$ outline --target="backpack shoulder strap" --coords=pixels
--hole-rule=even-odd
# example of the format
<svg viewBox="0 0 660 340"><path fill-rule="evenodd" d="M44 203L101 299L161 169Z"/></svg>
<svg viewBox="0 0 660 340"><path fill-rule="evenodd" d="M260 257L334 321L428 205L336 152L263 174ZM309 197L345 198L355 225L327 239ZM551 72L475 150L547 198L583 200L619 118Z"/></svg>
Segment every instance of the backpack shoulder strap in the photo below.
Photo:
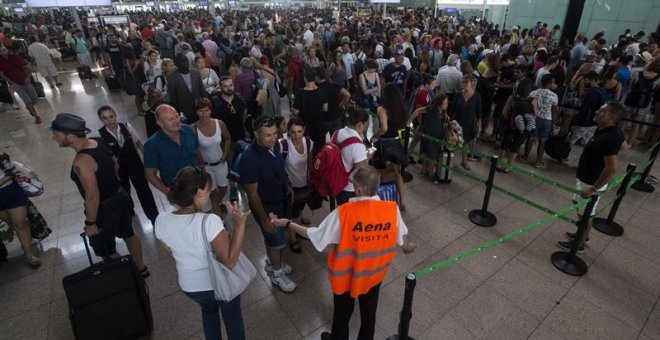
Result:
<svg viewBox="0 0 660 340"><path fill-rule="evenodd" d="M342 149L348 146L353 144L362 143L362 141L359 137L353 136L351 137L345 139L345 140L338 144L339 148Z"/></svg>
<svg viewBox="0 0 660 340"><path fill-rule="evenodd" d="M281 154L284 159L286 159L289 151L288 150L288 140L287 138L284 138L280 139L281 150Z"/></svg>

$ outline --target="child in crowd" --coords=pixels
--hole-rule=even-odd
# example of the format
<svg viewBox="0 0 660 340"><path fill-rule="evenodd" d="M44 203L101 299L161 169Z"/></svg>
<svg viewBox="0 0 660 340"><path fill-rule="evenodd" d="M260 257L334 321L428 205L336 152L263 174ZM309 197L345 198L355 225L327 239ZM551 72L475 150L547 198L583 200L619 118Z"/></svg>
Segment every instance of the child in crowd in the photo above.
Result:
<svg viewBox="0 0 660 340"><path fill-rule="evenodd" d="M403 180L401 174L399 161L395 155L389 154L385 154L382 158L374 159L373 166L380 171L381 178L381 182L378 194L381 200L385 200L397 202L401 211L405 211L405 206L403 202Z"/></svg>

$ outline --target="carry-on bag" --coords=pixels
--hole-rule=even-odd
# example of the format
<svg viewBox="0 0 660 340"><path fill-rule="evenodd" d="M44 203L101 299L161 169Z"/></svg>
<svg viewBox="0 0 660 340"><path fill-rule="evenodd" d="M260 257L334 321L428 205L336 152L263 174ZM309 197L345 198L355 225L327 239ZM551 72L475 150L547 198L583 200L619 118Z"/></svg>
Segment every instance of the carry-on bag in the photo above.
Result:
<svg viewBox="0 0 660 340"><path fill-rule="evenodd" d="M90 67L85 65L78 65L77 70L78 74L81 80L90 80L94 78L94 75Z"/></svg>
<svg viewBox="0 0 660 340"><path fill-rule="evenodd" d="M91 255L85 234L81 233L91 266L79 272L69 275L63 279L63 285L69 305L69 314L75 338L79 340L105 340L134 339L151 333L153 329L153 322L148 289L144 280L138 271L130 255L93 264Z"/></svg>

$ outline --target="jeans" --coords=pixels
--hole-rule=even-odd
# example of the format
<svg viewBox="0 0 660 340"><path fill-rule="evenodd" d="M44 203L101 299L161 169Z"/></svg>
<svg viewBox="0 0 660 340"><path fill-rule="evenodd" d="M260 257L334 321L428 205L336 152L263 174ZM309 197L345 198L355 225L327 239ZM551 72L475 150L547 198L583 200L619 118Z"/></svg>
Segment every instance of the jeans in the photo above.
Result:
<svg viewBox="0 0 660 340"><path fill-rule="evenodd" d="M245 334L244 325L241 312L240 295L228 302L225 302L216 300L213 290L208 291L192 292L183 292L190 298L199 304L202 310L203 326L204 333L206 340L218 340L222 339L221 334L221 326L220 317L218 310L222 313L222 317L225 323L225 327L227 334L228 340L245 340Z"/></svg>

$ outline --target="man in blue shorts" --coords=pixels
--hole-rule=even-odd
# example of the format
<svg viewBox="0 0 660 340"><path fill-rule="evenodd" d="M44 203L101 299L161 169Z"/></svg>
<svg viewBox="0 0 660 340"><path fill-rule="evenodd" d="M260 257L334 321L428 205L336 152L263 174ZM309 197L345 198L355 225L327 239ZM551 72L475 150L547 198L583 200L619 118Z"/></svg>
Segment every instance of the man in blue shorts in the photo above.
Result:
<svg viewBox="0 0 660 340"><path fill-rule="evenodd" d="M291 191L285 166L277 140L277 128L273 116L263 115L254 120L254 141L244 152L239 167L240 181L246 192L250 208L257 223L260 227L265 241L267 256L265 268L271 278L272 284L276 285L284 292L289 293L295 290L296 284L285 275L292 271L291 265L284 264L282 257L282 250L286 245L287 237L284 229L276 228L271 221L269 214L284 216L287 197L287 192Z"/></svg>

